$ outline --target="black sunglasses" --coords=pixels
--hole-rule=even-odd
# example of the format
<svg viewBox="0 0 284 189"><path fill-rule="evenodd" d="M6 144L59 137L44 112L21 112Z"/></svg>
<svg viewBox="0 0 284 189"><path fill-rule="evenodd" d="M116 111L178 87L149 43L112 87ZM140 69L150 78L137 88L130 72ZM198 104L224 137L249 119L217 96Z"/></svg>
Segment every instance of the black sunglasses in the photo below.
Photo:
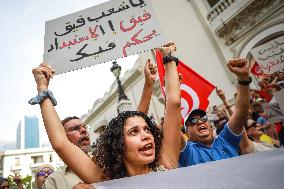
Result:
<svg viewBox="0 0 284 189"><path fill-rule="evenodd" d="M257 125L256 122L253 122L252 124L247 127L247 129L252 128L250 127L255 127L256 129Z"/></svg>
<svg viewBox="0 0 284 189"><path fill-rule="evenodd" d="M208 121L208 120L207 116L202 116L204 117L197 118L193 118L189 119L189 122L191 126L192 126L198 123L198 121L204 122L203 123Z"/></svg>

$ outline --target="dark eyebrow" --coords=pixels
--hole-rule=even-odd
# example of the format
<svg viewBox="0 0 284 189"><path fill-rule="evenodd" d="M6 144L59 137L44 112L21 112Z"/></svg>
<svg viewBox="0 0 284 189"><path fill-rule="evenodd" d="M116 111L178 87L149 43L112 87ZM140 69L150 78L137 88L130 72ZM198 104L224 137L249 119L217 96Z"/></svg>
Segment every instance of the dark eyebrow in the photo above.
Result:
<svg viewBox="0 0 284 189"><path fill-rule="evenodd" d="M139 126L137 125L132 127L127 131L127 135L128 134L135 129L138 129Z"/></svg>

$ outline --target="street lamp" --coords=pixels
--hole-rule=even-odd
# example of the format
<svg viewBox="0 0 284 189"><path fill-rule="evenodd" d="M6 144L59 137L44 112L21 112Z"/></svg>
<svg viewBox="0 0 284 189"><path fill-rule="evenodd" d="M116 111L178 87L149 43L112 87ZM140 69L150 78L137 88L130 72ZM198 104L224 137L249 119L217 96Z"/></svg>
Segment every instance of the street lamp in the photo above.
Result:
<svg viewBox="0 0 284 189"><path fill-rule="evenodd" d="M119 97L118 102L120 102L122 100L129 100L125 93L124 94L124 90L121 84L121 82L119 78L119 77L121 73L121 65L120 67L117 63L117 61L113 61L113 64L111 68L110 69L110 70L116 78L118 86L118 91Z"/></svg>

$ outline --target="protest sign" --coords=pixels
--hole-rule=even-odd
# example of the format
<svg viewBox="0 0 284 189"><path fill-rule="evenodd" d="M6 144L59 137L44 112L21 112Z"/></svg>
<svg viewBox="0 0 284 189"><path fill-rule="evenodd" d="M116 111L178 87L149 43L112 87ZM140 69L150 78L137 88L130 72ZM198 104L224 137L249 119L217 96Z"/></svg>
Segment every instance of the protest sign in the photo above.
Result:
<svg viewBox="0 0 284 189"><path fill-rule="evenodd" d="M50 65L56 70L56 74L58 74L86 67L124 57L146 51L163 45L166 41L152 8L149 0L113 0L105 3L46 22L45 28L44 57L44 61Z"/></svg>
<svg viewBox="0 0 284 189"><path fill-rule="evenodd" d="M284 36L281 36L262 45L255 48L250 51L253 56L260 67L264 74L271 74L276 71L278 71L284 69Z"/></svg>
<svg viewBox="0 0 284 189"><path fill-rule="evenodd" d="M283 116L282 117L284 116L284 89L281 89L283 90L274 93L275 99L276 97L277 103L278 103Z"/></svg>
<svg viewBox="0 0 284 189"><path fill-rule="evenodd" d="M267 118L270 124L272 124L276 123L281 122L281 113L280 115L278 110L277 112L277 109L274 108L272 103L263 103L262 106L263 104L264 111L267 116Z"/></svg>
<svg viewBox="0 0 284 189"><path fill-rule="evenodd" d="M242 156L212 162L204 163L198 165L161 172L151 173L143 175L113 180L106 182L92 184L98 189L174 189L196 189L194 188L203 189L238 189L242 188L251 189L258 189L266 187L273 189L283 188L284 184L284 162L284 149L275 149L257 153L249 154Z"/></svg>

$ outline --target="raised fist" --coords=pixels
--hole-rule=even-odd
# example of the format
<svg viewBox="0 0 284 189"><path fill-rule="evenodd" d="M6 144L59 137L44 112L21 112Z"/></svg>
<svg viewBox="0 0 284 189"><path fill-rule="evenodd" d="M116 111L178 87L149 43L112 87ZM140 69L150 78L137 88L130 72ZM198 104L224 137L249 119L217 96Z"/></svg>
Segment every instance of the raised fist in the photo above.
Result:
<svg viewBox="0 0 284 189"><path fill-rule="evenodd" d="M54 70L48 65L43 63L38 67L33 69L32 72L34 76L35 80L37 84L38 93L44 91L48 89L49 81L51 80L49 79L53 77Z"/></svg>
<svg viewBox="0 0 284 189"><path fill-rule="evenodd" d="M216 91L217 95L221 98L220 99L224 100L222 99L226 99L224 91L222 89L218 89L216 86Z"/></svg>
<svg viewBox="0 0 284 189"><path fill-rule="evenodd" d="M155 81L156 77L157 68L156 65L151 63L150 59L148 59L146 63L144 68L145 80L147 84L149 84L153 85Z"/></svg>
<svg viewBox="0 0 284 189"><path fill-rule="evenodd" d="M235 74L238 78L238 79L243 80L248 80L249 78L249 70L248 61L245 59L231 59L233 60L229 60L227 65L230 71Z"/></svg>
<svg viewBox="0 0 284 189"><path fill-rule="evenodd" d="M169 55L173 55L173 54L176 50L177 49L175 43L171 42L169 43L168 43L162 47L160 49L159 47L159 51L163 54L163 56Z"/></svg>

